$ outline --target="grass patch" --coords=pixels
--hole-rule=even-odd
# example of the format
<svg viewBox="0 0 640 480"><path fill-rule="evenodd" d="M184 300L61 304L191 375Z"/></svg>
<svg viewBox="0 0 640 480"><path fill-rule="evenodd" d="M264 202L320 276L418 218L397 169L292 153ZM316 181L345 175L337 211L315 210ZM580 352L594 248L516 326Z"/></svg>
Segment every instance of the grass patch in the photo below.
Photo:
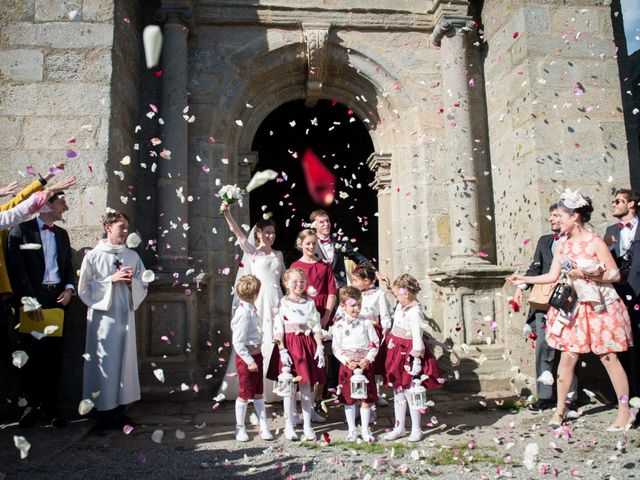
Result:
<svg viewBox="0 0 640 480"><path fill-rule="evenodd" d="M393 449L395 456L399 456L416 446L411 446L398 442L389 443L387 442L376 442L372 443L358 442L333 441L328 445L318 442L300 442L299 445L311 450L321 450L333 448L352 450L365 453L376 454L391 454Z"/></svg>
<svg viewBox="0 0 640 480"><path fill-rule="evenodd" d="M487 406L477 403L468 406L464 408L465 411L477 413L490 410L512 411L517 412L526 408L527 404L526 400L522 398L516 398L512 399L508 399L501 402L497 404L494 400L487 402Z"/></svg>
<svg viewBox="0 0 640 480"><path fill-rule="evenodd" d="M460 443L451 445L440 445L437 451L426 458L427 462L435 466L456 465L463 465L467 466L479 463L488 463L494 466L497 466L504 463L503 457L497 454L494 447L490 447L482 449L470 449L466 443Z"/></svg>

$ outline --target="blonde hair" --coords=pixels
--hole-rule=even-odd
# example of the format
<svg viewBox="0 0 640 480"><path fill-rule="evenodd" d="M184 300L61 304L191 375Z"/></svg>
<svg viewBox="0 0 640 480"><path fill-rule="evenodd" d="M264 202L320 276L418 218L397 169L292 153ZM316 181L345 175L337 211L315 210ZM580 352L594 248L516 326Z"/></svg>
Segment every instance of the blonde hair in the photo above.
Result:
<svg viewBox="0 0 640 480"><path fill-rule="evenodd" d="M304 271L300 268L296 267L293 267L286 270L283 277L283 282L285 286L285 290L288 292L290 288L289 285L289 279L292 275L297 274L299 274L305 281L306 283L306 275Z"/></svg>
<svg viewBox="0 0 640 480"><path fill-rule="evenodd" d="M344 286L339 291L339 300L340 304L346 304L348 299L352 299L360 303L362 302L362 294L360 290L353 286Z"/></svg>
<svg viewBox="0 0 640 480"><path fill-rule="evenodd" d="M305 229L301 231L300 231L296 239L296 245L295 243L296 248L300 251L302 250L302 242L307 238L311 236L317 236L315 230L311 229Z"/></svg>
<svg viewBox="0 0 640 480"><path fill-rule="evenodd" d="M261 282L256 276L252 275L245 275L240 277L238 281L235 286L235 291L238 297L242 300L246 302L253 302L258 295L261 287Z"/></svg>
<svg viewBox="0 0 640 480"><path fill-rule="evenodd" d="M317 217L326 216L329 220L329 215L327 211L320 209L319 209L312 211L309 217L310 221L314 222Z"/></svg>
<svg viewBox="0 0 640 480"><path fill-rule="evenodd" d="M421 288L418 281L414 277L409 274L404 274L399 277L393 282L393 287L398 288L403 288L412 294L417 295Z"/></svg>

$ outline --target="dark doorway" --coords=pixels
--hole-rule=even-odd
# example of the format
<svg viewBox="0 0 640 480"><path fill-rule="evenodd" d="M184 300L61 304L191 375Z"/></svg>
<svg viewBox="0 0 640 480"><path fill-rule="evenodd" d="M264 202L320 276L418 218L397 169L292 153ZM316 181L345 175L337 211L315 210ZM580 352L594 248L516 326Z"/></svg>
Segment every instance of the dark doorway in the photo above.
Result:
<svg viewBox="0 0 640 480"><path fill-rule="evenodd" d="M328 211L333 224L333 233L340 231L354 241L361 254L377 261L377 241L378 235L377 194L369 185L373 180L373 174L366 164L366 160L374 150L367 127L349 108L335 101L321 99L316 106L311 108L306 107L303 100L287 102L267 116L256 133L251 150L258 152L258 163L255 170L272 169L279 173L278 178L253 191L250 195L251 225L261 218L264 212L272 212L277 231L275 248L282 251L287 265L299 258L300 254L294 247L296 237L313 210L323 208ZM307 148L311 148L336 177L336 199L331 206L324 208L314 203L307 190L300 161Z"/></svg>

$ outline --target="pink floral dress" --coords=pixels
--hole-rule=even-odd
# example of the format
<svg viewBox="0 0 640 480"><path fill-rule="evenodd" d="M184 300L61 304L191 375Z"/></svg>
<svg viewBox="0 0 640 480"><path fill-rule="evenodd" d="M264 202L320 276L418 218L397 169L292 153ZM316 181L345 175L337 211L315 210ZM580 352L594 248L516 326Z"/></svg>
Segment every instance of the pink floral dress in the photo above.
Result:
<svg viewBox="0 0 640 480"><path fill-rule="evenodd" d="M598 355L614 352L623 352L633 345L629 315L623 302L616 294L616 298L606 304L606 308L601 312L595 312L591 303L579 303L573 314L570 324L564 327L559 335L552 334L553 326L559 313L553 306L547 313L547 342L551 347L561 351L577 353L585 353L592 352ZM594 246L594 241L597 236L593 234L588 238L579 242L569 239L557 243L556 254L562 263L569 259L581 259L598 261ZM602 286L611 287L611 284L603 284Z"/></svg>

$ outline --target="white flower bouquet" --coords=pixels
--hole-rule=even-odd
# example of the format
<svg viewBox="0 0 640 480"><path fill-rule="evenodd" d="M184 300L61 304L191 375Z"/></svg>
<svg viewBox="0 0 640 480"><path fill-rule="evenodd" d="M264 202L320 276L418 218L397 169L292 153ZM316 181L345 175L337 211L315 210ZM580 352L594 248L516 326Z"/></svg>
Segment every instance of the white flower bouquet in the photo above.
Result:
<svg viewBox="0 0 640 480"><path fill-rule="evenodd" d="M239 202L242 206L242 199L243 191L237 185L233 184L234 185L224 185L218 192L217 196L223 200L226 204L231 205ZM220 211L221 216L225 212Z"/></svg>

